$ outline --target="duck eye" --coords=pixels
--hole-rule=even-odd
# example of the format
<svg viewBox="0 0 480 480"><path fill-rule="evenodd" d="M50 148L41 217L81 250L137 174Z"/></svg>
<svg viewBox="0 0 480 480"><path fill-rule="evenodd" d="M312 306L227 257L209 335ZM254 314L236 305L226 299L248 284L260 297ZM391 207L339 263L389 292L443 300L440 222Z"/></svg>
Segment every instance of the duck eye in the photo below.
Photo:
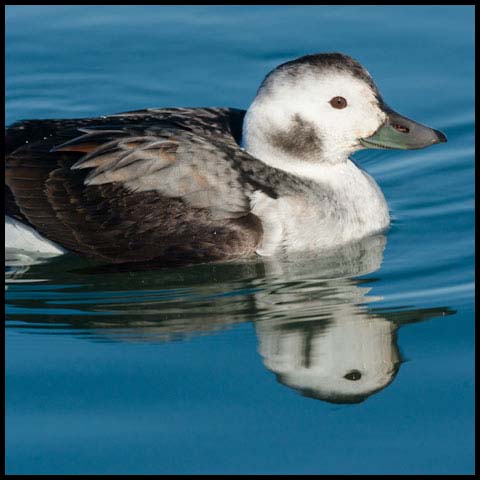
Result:
<svg viewBox="0 0 480 480"><path fill-rule="evenodd" d="M360 379L362 376L361 372L360 372L357 370L353 370L344 375L344 378L352 381L356 381Z"/></svg>
<svg viewBox="0 0 480 480"><path fill-rule="evenodd" d="M329 103L330 103L332 107L338 109L342 109L346 107L347 106L347 102L345 98L338 96L333 98L332 98Z"/></svg>

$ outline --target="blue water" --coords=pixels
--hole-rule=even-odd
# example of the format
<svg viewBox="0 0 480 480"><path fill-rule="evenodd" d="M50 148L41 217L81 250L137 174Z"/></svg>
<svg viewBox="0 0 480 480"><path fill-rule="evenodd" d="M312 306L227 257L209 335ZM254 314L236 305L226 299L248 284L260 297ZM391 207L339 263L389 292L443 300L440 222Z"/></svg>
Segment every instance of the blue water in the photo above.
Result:
<svg viewBox="0 0 480 480"><path fill-rule="evenodd" d="M12 255L6 261L6 472L12 474L153 474L219 473L420 474L474 473L474 6L207 7L151 6L7 6L6 11L6 125L20 119L93 116L153 106L226 106L248 108L265 73L280 63L311 52L338 51L352 55L369 69L386 101L399 112L445 132L449 143L418 151L361 151L353 157L378 181L388 201L394 221L389 233L359 246L359 254L341 252L332 258L301 258L294 261L251 261L144 272L107 272L73 255L52 259ZM351 370L363 373L361 380L349 381L342 377Z"/></svg>

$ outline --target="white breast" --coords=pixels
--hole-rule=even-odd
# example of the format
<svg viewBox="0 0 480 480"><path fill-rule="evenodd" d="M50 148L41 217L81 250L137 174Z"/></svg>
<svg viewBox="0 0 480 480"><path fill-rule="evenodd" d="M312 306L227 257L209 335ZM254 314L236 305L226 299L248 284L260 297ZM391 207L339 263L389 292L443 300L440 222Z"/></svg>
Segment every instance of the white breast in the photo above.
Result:
<svg viewBox="0 0 480 480"><path fill-rule="evenodd" d="M260 255L271 255L280 250L289 251L314 250L333 247L383 230L389 226L389 216L387 204L379 187L369 175L357 167L352 161L348 161L339 165L311 166L306 165L299 173L303 176L318 183L318 187L308 194L285 196L274 199L261 192L255 192L251 199L252 212L261 219L264 232L263 240L256 252Z"/></svg>

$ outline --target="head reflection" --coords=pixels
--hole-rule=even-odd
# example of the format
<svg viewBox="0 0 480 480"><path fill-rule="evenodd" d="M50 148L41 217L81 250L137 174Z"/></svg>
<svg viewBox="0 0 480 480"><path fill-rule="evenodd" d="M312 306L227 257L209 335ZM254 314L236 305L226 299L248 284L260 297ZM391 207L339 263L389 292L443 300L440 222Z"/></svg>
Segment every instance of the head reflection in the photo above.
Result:
<svg viewBox="0 0 480 480"><path fill-rule="evenodd" d="M317 320L289 321L265 321L256 323L256 329L259 340L259 350L265 366L275 374L279 382L298 391L305 396L334 403L358 403L387 386L394 378L400 366L400 356L396 341L395 324L380 317L352 311L349 317Z"/></svg>

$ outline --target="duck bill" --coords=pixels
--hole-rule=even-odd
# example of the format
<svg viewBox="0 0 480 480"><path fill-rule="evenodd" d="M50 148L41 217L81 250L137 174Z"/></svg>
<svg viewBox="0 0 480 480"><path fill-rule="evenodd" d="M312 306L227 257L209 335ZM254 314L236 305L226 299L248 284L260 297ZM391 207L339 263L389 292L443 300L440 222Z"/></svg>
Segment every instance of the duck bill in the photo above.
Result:
<svg viewBox="0 0 480 480"><path fill-rule="evenodd" d="M360 139L360 143L366 148L379 149L401 149L405 150L425 148L434 144L447 142L447 138L442 132L413 121L389 109L386 111L387 117L385 121L375 133L369 137Z"/></svg>

